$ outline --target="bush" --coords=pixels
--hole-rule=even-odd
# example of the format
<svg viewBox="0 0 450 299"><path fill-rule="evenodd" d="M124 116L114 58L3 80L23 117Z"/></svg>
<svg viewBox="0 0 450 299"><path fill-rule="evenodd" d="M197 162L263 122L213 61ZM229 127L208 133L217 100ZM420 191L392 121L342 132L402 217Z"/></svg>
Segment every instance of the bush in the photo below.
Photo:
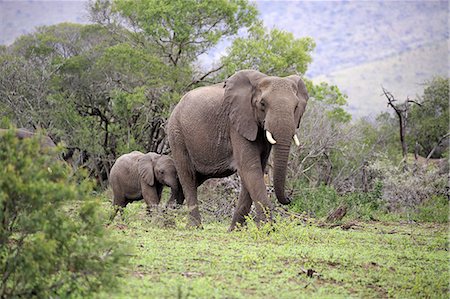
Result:
<svg viewBox="0 0 450 299"><path fill-rule="evenodd" d="M305 212L311 216L320 218L325 216L332 210L338 207L343 202L343 198L338 194L334 188L328 186L322 185L316 188L310 188L305 186L304 184L298 183L295 189L299 191L295 194L294 199L290 206L290 209L295 212L300 213Z"/></svg>
<svg viewBox="0 0 450 299"><path fill-rule="evenodd" d="M311 216L321 218L326 216L332 211L342 205L347 206L347 215L352 218L368 220L373 218L373 213L382 207L381 196L382 185L381 182L376 182L372 191L367 193L361 192L356 192L340 195L333 187L322 185L316 188L308 188L299 182L296 188L298 192L295 196L290 208L293 211L299 213L305 212Z"/></svg>
<svg viewBox="0 0 450 299"><path fill-rule="evenodd" d="M0 137L0 270L2 277L0 284L0 298L23 297L27 298L34 297L40 298L57 297L80 297L88 295L100 289L114 286L115 273L120 271L123 260L122 250L115 241L109 238L105 230L97 201L90 198L92 182L69 175L69 168L60 161L56 160L55 155L42 154L38 138L18 140L11 131Z"/></svg>
<svg viewBox="0 0 450 299"><path fill-rule="evenodd" d="M415 169L403 171L403 165L394 165L391 161L382 157L368 166L374 174L374 177L382 182L383 186L382 196L383 200L390 211L404 213L414 211L420 206L434 196L444 196L448 187L448 180L446 174L441 174L438 168L434 167L418 167Z"/></svg>
<svg viewBox="0 0 450 299"><path fill-rule="evenodd" d="M445 223L449 221L449 200L444 196L433 196L432 198L423 203L423 205L419 206L416 212L412 215L412 219L416 221L423 222L434 222Z"/></svg>

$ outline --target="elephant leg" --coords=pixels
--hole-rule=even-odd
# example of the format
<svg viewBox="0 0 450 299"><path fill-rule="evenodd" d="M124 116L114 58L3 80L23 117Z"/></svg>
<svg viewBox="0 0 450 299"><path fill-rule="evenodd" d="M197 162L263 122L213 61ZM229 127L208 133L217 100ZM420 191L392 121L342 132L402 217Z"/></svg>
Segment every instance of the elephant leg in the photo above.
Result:
<svg viewBox="0 0 450 299"><path fill-rule="evenodd" d="M178 206L176 205L181 205L183 204L185 199L184 196L183 192L179 190L181 190L181 186L177 188L179 189L171 188L171 195L166 205L167 208L175 208Z"/></svg>
<svg viewBox="0 0 450 299"><path fill-rule="evenodd" d="M183 185L183 189L185 193L186 201L189 212L188 226L191 227L202 228L201 220L201 216L199 210L198 200L197 195L197 188L194 177L189 177L184 180L185 184Z"/></svg>
<svg viewBox="0 0 450 299"><path fill-rule="evenodd" d="M185 199L184 193L181 186L180 186L178 190L176 192L176 197L175 195L176 201L176 202L178 205L182 205L184 203Z"/></svg>
<svg viewBox="0 0 450 299"><path fill-rule="evenodd" d="M265 184L264 183L262 171L259 173L246 171L241 174L241 178L250 195L252 201L255 205L256 217L255 221L258 223L272 218L273 205L268 198Z"/></svg>
<svg viewBox="0 0 450 299"><path fill-rule="evenodd" d="M120 195L114 195L113 202L114 210L111 214L110 218L109 219L109 223L111 223L114 219L119 211L122 213L124 208L125 208L128 203L128 202L125 197L126 196Z"/></svg>
<svg viewBox="0 0 450 299"><path fill-rule="evenodd" d="M179 147L183 144L178 144L177 147L172 148L172 155L175 162L178 175L182 188L189 212L188 227L194 227L201 228L201 216L199 210L197 194L197 182L196 177L195 170L191 168L191 164L186 150Z"/></svg>
<svg viewBox="0 0 450 299"><path fill-rule="evenodd" d="M241 184L241 190L239 196L238 202L233 216L232 222L230 226L228 231L231 231L235 229L237 224L241 224L241 225L245 222L245 218L248 214L250 211L252 203L252 201L249 193L245 187L244 184Z"/></svg>
<svg viewBox="0 0 450 299"><path fill-rule="evenodd" d="M162 187L158 186L150 186L144 182L141 185L142 194L143 198L147 205L147 210L149 214L158 207L160 200L160 196L162 191Z"/></svg>
<svg viewBox="0 0 450 299"><path fill-rule="evenodd" d="M114 206L114 211L111 213L108 224L109 224L113 221L116 216L118 212L118 211L122 209L122 207L118 206Z"/></svg>
<svg viewBox="0 0 450 299"><path fill-rule="evenodd" d="M241 178L241 182L245 187L250 195L252 201L255 205L256 213L256 222L258 223L272 218L271 214L274 208L273 204L269 199L267 193L266 186L264 182L263 168L264 160L263 162L260 155L256 150L248 149L239 156L240 160L238 160L240 167L239 174Z"/></svg>
<svg viewBox="0 0 450 299"><path fill-rule="evenodd" d="M158 203L159 205L159 202L162 196L163 187L165 187L161 184L155 184L156 189L158 198L159 199Z"/></svg>

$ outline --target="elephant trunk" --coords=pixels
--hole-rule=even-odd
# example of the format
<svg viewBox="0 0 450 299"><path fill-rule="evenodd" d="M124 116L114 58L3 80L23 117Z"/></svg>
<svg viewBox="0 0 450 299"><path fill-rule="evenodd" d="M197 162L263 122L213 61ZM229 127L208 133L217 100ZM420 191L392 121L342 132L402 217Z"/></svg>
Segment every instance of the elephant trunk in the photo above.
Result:
<svg viewBox="0 0 450 299"><path fill-rule="evenodd" d="M290 147L290 142L291 138L283 141L281 140L277 140L277 144L273 145L274 154L273 158L274 164L273 182L274 184L275 194L278 200L281 204L286 205L291 202L289 198L285 195L285 184L287 169L287 164L289 155Z"/></svg>

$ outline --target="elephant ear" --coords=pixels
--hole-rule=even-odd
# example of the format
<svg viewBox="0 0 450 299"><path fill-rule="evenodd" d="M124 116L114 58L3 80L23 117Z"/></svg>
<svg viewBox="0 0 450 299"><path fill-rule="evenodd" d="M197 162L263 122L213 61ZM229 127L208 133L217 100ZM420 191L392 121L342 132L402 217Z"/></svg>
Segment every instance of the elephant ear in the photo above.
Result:
<svg viewBox="0 0 450 299"><path fill-rule="evenodd" d="M285 78L288 79L294 82L297 87L297 98L298 96L300 100L303 99L307 102L309 98L306 86L304 82L299 75L292 75Z"/></svg>
<svg viewBox="0 0 450 299"><path fill-rule="evenodd" d="M306 86L304 82L299 75L292 75L285 78L287 78L288 79L292 81L293 81L296 86L297 90L296 89L296 94L300 102L305 102L305 104L306 104L309 98L309 97ZM301 116L301 114L305 111L297 109L296 113L295 118L299 120L297 126L297 128L299 128Z"/></svg>
<svg viewBox="0 0 450 299"><path fill-rule="evenodd" d="M137 163L138 165L138 171L139 175L148 185L153 186L155 183L154 166L156 162L156 160L159 155L154 153L148 153L138 159Z"/></svg>
<svg viewBox="0 0 450 299"><path fill-rule="evenodd" d="M252 70L243 70L234 74L234 75L227 79L224 85L225 90L224 95L224 103L228 106L231 125L237 130L237 132L248 140L253 141L256 139L258 129L258 125L254 115L252 99L257 93L256 86L259 80L267 76L260 72Z"/></svg>

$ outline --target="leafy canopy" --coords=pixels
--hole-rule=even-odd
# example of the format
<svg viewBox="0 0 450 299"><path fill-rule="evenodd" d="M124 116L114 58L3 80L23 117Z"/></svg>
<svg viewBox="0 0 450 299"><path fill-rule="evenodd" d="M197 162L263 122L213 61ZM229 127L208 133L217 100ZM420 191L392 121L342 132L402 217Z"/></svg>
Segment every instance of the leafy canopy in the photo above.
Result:
<svg viewBox="0 0 450 299"><path fill-rule="evenodd" d="M115 13L140 35L144 40L151 41L173 65L178 65L182 60L192 62L201 54L204 53L218 43L223 37L236 35L240 28L249 26L256 21L257 11L255 5L243 0L233 0L229 1L221 0L204 1L186 0L163 1L157 0L140 0L136 1L122 0L117 0L112 2L110 10ZM106 4L102 1L97 1L93 11L98 10Z"/></svg>
<svg viewBox="0 0 450 299"><path fill-rule="evenodd" d="M312 62L311 53L315 47L314 41L308 37L296 39L292 33L276 29L268 31L261 24L257 24L249 29L249 37L239 37L234 40L228 54L222 58L222 62L225 66L227 74L230 75L239 70L244 69L255 69L260 71L269 75L285 76L297 73L305 74L308 64Z"/></svg>
<svg viewBox="0 0 450 299"><path fill-rule="evenodd" d="M422 106L414 105L408 118L408 125L411 131L411 139L417 141L420 146L419 150L422 156L427 156L442 137L449 132L449 86L450 82L449 78L437 77L428 82L425 89L422 97L419 99ZM443 150L436 152L435 158L440 158L443 154ZM409 148L414 148L413 146Z"/></svg>

